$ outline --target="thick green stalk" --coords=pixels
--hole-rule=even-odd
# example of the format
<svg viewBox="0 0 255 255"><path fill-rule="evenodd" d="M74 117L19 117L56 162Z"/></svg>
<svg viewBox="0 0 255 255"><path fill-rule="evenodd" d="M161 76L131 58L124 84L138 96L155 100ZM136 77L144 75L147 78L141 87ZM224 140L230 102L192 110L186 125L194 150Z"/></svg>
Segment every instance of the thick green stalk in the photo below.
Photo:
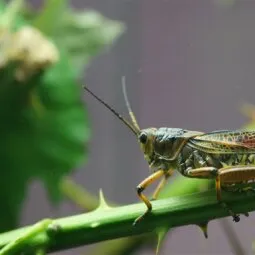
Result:
<svg viewBox="0 0 255 255"><path fill-rule="evenodd" d="M52 220L48 219L45 219L35 224L26 231L20 236L11 240L0 252L0 255L11 255L18 254L23 251L27 240L31 240L37 234L42 232L51 224Z"/></svg>
<svg viewBox="0 0 255 255"><path fill-rule="evenodd" d="M54 220L53 223L56 226L49 228L52 230L43 231L26 241L26 244L33 248L43 247L50 251L55 251L79 246L116 238L148 233L163 227L174 227L191 224L196 224L227 216L228 214L217 202L215 196L215 191L210 191L202 193L160 200L153 202L153 213L142 222L133 228L132 224L134 219L144 212L145 208L144 204L137 204L112 208L102 206L98 209L92 212L75 216ZM227 193L223 195L230 207L237 213L243 213L255 210L255 199L254 195L241 194L237 193ZM5 233L0 235L0 248L16 239L31 227L27 227Z"/></svg>

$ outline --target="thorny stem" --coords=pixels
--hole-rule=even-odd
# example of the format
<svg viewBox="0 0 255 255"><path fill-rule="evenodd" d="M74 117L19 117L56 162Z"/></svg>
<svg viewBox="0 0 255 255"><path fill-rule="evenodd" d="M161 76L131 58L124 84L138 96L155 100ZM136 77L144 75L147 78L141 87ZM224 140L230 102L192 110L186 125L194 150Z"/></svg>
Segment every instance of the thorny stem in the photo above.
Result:
<svg viewBox="0 0 255 255"><path fill-rule="evenodd" d="M103 242L93 247L89 254L121 255L130 254L135 250L143 245L151 243L155 239L154 235L149 234L133 237L121 238L114 240ZM70 178L64 177L60 184L60 188L63 194L82 209L91 211L95 209L99 205L99 201L97 196L93 195L83 187L79 185L74 181ZM210 184L207 181L203 182L200 180L189 179L183 178L179 176L179 178L169 185L165 187L161 196L165 197L169 197L175 195L187 194L191 194L197 191L208 189ZM239 239L236 235L231 224L226 217L220 221L221 223L220 225L225 233L234 254L239 255L245 254L244 249L241 244ZM179 187L184 187L186 188L179 189Z"/></svg>
<svg viewBox="0 0 255 255"><path fill-rule="evenodd" d="M155 239L155 235L150 234L142 235L124 238L120 238L106 242L103 242L95 246L90 250L89 254L121 255L126 255L131 253L136 250L140 247L148 243L152 244ZM78 206L86 211L91 211L95 209L100 203L98 197L92 194L83 187L74 182L71 178L66 177L61 180L60 185L60 189L63 194L64 195ZM185 195L194 193L200 191L209 189L210 182L206 180L199 180L184 178L181 176L179 176L168 185L167 184L161 193L159 197L163 198L180 195ZM112 202L109 205L113 205L117 206L118 205Z"/></svg>
<svg viewBox="0 0 255 255"><path fill-rule="evenodd" d="M57 219L52 222L55 228L51 228L51 234L47 231L40 232L32 238L26 240L26 244L31 247L38 248L43 247L48 251L56 251L111 239L153 232L156 228L169 226L170 228L190 224L196 224L227 216L227 214L217 202L215 196L215 191L209 191L185 196L159 200L153 202L153 213L142 222L135 227L132 226L134 219L144 212L145 208L143 204L137 204L107 209L101 208L92 212L75 216ZM241 194L237 193L225 193L224 197L230 207L237 213L243 213L255 210L254 195ZM24 231L28 231L32 227L27 227L5 233L0 235L0 248L8 244L19 237Z"/></svg>
<svg viewBox="0 0 255 255"><path fill-rule="evenodd" d="M22 234L20 237L18 236L10 240L2 250L0 250L0 255L11 255L20 254L25 248L26 242L27 240L31 240L33 237L39 233L43 232L51 223L52 222L50 219L46 219L37 223L30 227L25 230L23 228Z"/></svg>

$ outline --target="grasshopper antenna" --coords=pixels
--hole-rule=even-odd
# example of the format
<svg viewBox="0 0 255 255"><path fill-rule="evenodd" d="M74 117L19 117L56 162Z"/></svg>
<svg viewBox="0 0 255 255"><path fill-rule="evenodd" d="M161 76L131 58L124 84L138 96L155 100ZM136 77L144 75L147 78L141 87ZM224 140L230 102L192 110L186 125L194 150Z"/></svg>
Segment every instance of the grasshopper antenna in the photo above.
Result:
<svg viewBox="0 0 255 255"><path fill-rule="evenodd" d="M127 121L122 115L117 112L109 105L105 102L99 97L92 92L89 88L84 85L83 88L98 101L102 104L109 110L119 119L136 135L137 136L140 130L141 129L137 129L137 127L132 125L132 124Z"/></svg>
<svg viewBox="0 0 255 255"><path fill-rule="evenodd" d="M122 88L125 101L127 109L128 109L129 115L131 119L133 126L136 128L137 132L140 131L140 128L138 124L136 119L129 102L127 94L126 87L125 76L122 76Z"/></svg>

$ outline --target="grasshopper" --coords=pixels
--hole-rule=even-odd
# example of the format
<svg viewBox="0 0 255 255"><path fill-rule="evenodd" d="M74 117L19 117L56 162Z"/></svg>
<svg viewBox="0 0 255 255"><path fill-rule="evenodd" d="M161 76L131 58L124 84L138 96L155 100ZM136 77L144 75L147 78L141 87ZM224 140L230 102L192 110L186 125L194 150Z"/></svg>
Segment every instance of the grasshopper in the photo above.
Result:
<svg viewBox="0 0 255 255"><path fill-rule="evenodd" d="M107 108L131 130L138 140L145 159L153 173L139 184L136 189L139 198L145 203L147 210L139 217L134 221L134 225L143 219L152 209L152 205L149 199L142 193L146 188L157 180L162 178L153 194L153 200L157 199L159 192L165 184L167 180L172 174L175 169L185 177L207 179L215 179L217 200L230 214L235 222L239 221L240 217L231 210L222 200L221 192L222 188L226 189L240 183L247 183L255 180L255 131L231 131L227 130L215 131L208 133L187 130L179 128L174 128L162 127L158 128L152 127L144 129L140 129L127 97L125 82L123 77L123 92L131 123L86 87L83 88L88 92L102 104Z"/></svg>

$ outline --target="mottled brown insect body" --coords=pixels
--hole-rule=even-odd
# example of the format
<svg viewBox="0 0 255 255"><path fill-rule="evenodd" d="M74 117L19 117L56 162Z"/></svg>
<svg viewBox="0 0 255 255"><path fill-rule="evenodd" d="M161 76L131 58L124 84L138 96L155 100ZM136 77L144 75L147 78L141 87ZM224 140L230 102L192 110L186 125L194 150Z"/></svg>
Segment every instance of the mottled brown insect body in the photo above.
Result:
<svg viewBox="0 0 255 255"><path fill-rule="evenodd" d="M117 116L135 135L138 139L145 158L154 172L137 186L137 193L139 197L147 206L147 211L137 219L134 223L135 224L145 217L152 209L152 205L148 199L143 193L147 186L162 177L163 177L153 195L153 199L156 199L161 189L173 172L173 170L177 170L183 175L190 178L215 179L217 200L228 210L229 214L233 216L234 221L239 221L239 215L237 215L222 202L221 193L222 186L228 187L240 183L254 182L255 178L255 131L230 131L226 130L207 133L192 131L176 128L166 128L168 127L140 129L128 101L124 84L123 89L126 103L132 123L129 122L87 88L85 89Z"/></svg>
<svg viewBox="0 0 255 255"><path fill-rule="evenodd" d="M216 131L204 134L200 132L174 128L148 128L140 131L138 138L147 161L152 169L156 172L161 171L161 175L155 175L155 179L162 176L168 177L170 169L176 169L183 175L190 178L215 179L216 185L217 199L221 202L221 187L241 183L251 182L255 180L255 132L251 131ZM147 182L143 181L138 187L138 194L147 186ZM239 217L229 210L235 221L239 221ZM144 197L140 198L144 201Z"/></svg>
<svg viewBox="0 0 255 255"><path fill-rule="evenodd" d="M255 165L255 149L251 147L253 141L251 140L247 147L240 139L242 132L244 137L253 137L255 142L254 132L234 131L217 131L210 133L204 134L200 132L186 130L175 128L151 128L142 130L138 138L146 159L150 165L155 170L159 169L168 170L173 167L187 177L187 170L203 167L211 167L220 168L225 166L248 165ZM231 138L231 142L228 138L228 134Z"/></svg>

